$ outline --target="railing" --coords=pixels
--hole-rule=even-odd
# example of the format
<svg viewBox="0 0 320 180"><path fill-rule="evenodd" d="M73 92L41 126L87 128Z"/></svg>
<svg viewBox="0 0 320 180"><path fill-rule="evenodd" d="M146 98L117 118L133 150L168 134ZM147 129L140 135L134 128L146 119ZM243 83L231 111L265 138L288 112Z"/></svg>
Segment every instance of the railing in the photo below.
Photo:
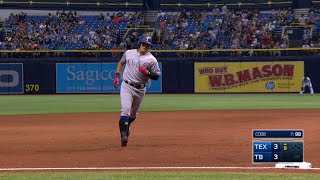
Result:
<svg viewBox="0 0 320 180"><path fill-rule="evenodd" d="M140 25L136 28L150 28L150 26L148 25Z"/></svg>
<svg viewBox="0 0 320 180"><path fill-rule="evenodd" d="M312 0L312 3L316 5L319 5L320 3L320 1L318 0Z"/></svg>
<svg viewBox="0 0 320 180"><path fill-rule="evenodd" d="M313 27L315 26L309 25L301 25L298 23L291 23L290 26L283 26L282 29L283 27L282 32L282 37L284 34L286 29L291 28L298 28L296 29L301 28L306 28L304 29L309 28L310 28L310 32L309 33L310 37L312 37Z"/></svg>
<svg viewBox="0 0 320 180"><path fill-rule="evenodd" d="M300 47L305 43L302 39L304 38L304 34L306 34L308 35L307 39L312 39L313 35L313 27L315 26L307 25L302 25L304 26L298 25L294 25L292 26L284 26L282 32L282 37L284 36L285 32L288 34L290 45L289 47Z"/></svg>

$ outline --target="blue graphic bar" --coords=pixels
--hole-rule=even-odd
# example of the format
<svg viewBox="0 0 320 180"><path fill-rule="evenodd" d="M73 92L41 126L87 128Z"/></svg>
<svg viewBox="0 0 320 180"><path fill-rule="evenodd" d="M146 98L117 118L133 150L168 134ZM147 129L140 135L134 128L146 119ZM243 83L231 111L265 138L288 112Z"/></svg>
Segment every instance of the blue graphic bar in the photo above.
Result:
<svg viewBox="0 0 320 180"><path fill-rule="evenodd" d="M256 163L261 163L266 162L264 163L271 162L273 161L271 159L272 153L268 152L258 152L256 153L257 152L253 153L253 162Z"/></svg>
<svg viewBox="0 0 320 180"><path fill-rule="evenodd" d="M296 139L298 138L302 139L304 134L303 131L304 130L253 130L253 138L292 138Z"/></svg>
<svg viewBox="0 0 320 180"><path fill-rule="evenodd" d="M272 146L271 142L254 142L253 145L253 151L255 152L259 152L257 153L262 152L270 152L272 151L271 147L272 148L271 144Z"/></svg>

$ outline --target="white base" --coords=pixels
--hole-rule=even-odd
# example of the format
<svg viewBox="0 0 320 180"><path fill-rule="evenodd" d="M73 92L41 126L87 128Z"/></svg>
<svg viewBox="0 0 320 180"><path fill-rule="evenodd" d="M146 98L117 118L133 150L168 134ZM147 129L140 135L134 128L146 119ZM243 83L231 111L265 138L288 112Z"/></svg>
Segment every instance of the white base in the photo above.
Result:
<svg viewBox="0 0 320 180"><path fill-rule="evenodd" d="M293 169L291 168L298 169L311 169L312 167L311 163L305 162L279 162L281 163L277 163L275 166L275 168L288 168Z"/></svg>

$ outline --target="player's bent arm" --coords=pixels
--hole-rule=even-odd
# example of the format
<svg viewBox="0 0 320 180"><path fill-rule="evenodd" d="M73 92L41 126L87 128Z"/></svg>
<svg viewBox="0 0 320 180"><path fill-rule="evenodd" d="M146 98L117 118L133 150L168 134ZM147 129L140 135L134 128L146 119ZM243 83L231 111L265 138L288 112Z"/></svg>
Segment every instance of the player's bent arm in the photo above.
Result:
<svg viewBox="0 0 320 180"><path fill-rule="evenodd" d="M147 73L147 75L148 77L153 80L158 80L159 76L158 74L150 72L149 70Z"/></svg>
<svg viewBox="0 0 320 180"><path fill-rule="evenodd" d="M155 61L152 61L151 65L148 72L147 73L147 77L148 77L153 80L158 80L160 74L161 74L160 70L159 65L156 59L153 60Z"/></svg>
<svg viewBox="0 0 320 180"><path fill-rule="evenodd" d="M116 72L116 76L119 77L122 71L124 63L123 65L122 61L119 61L117 67Z"/></svg>

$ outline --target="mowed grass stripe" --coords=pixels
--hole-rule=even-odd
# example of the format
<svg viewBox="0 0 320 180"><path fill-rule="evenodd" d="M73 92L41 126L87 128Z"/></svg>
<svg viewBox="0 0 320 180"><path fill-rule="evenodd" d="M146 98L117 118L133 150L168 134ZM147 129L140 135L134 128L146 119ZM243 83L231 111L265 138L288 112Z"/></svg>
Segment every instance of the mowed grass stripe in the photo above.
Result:
<svg viewBox="0 0 320 180"><path fill-rule="evenodd" d="M141 111L166 111L189 110L205 110L238 109L301 109L320 108L320 95L317 94L313 95L305 94L302 96L296 93L294 94L148 94L146 95L141 107ZM90 112L120 112L120 98L119 94L114 94L112 95L42 95L38 96L34 95L30 96L11 95L0 95L0 115L29 114L40 114L63 113Z"/></svg>

